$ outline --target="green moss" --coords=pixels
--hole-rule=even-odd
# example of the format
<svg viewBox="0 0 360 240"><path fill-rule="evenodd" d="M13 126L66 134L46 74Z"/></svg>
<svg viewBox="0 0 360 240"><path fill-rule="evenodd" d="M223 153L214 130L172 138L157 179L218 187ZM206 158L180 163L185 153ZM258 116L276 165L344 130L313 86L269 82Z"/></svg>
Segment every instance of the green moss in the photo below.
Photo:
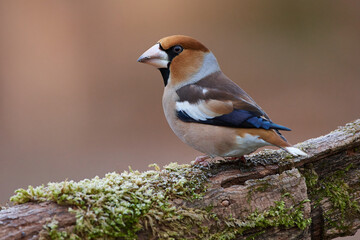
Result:
<svg viewBox="0 0 360 240"><path fill-rule="evenodd" d="M86 179L79 182L67 181L56 183L49 183L45 186L33 187L29 186L28 189L19 189L11 199L14 203L19 204L31 201L52 201L64 205L69 205L69 211L76 214L76 225L68 229L58 229L58 223L55 218L45 226L41 235L41 239L136 239L139 231L146 230L159 239L185 239L185 237L195 239L233 239L237 236L250 231L254 233L250 239L260 234L268 227L280 227L284 228L297 227L303 229L310 224L310 219L304 218L303 213L304 201L295 206L285 207L285 200L274 202L274 206L263 212L254 211L246 219L237 219L230 217L226 219L219 219L212 211L212 205L202 209L196 209L184 207L176 207L171 203L176 199L184 199L192 201L202 198L206 190L207 173L197 167L172 163L162 170L156 165L152 166L156 169L140 173L132 170L121 173L109 173L103 178L96 177L90 180ZM254 187L254 191L264 191L270 186L265 182ZM217 224L219 221L226 222L225 226ZM288 198L290 195L284 194L282 198Z"/></svg>
<svg viewBox="0 0 360 240"><path fill-rule="evenodd" d="M359 216L360 212L360 207L356 199L355 193L355 189L350 188L346 181L346 174L352 167L352 163L343 170L336 171L335 173L320 180L319 180L318 176L315 171L312 167L304 170L303 174L306 179L306 181L310 195L310 197L315 201L314 207L317 207L320 202L324 199L327 198L330 202L332 206L331 210L324 213L324 217L330 227L334 227L339 230L346 230L349 226L346 220L356 216ZM339 219L334 218L337 212L339 215Z"/></svg>
<svg viewBox="0 0 360 240"><path fill-rule="evenodd" d="M283 156L285 157L281 159L281 161L285 161L290 160L295 158L292 154L288 153L285 154L287 155Z"/></svg>
<svg viewBox="0 0 360 240"><path fill-rule="evenodd" d="M68 210L76 214L76 226L72 235L84 239L115 238L136 239L136 233L144 227L151 229L154 235L163 238L178 234L185 234L187 224L191 225L203 218L207 211L191 209L176 208L169 201L176 198L186 199L191 201L202 197L205 190L206 177L203 171L195 167L191 168L190 165L178 165L173 163L164 167L162 171L154 164L156 171L148 171L141 173L137 171L126 171L120 174L116 173L109 173L103 178L96 177L90 180L86 179L80 182L68 181L57 183L50 183L46 186L34 187L30 186L26 189L19 189L11 199L15 203L19 204L31 201L53 201L59 204L72 206ZM57 232L54 224L48 227L50 237L54 239L67 239L70 234L63 232ZM156 224L164 227L156 229L152 227Z"/></svg>
<svg viewBox="0 0 360 240"><path fill-rule="evenodd" d="M360 146L356 147L352 150L356 153L360 152Z"/></svg>
<svg viewBox="0 0 360 240"><path fill-rule="evenodd" d="M58 231L58 221L55 219L54 218L51 222L44 226L45 232L41 232L40 235L40 240L49 238L52 239L68 239L79 240L81 239L78 235L64 231Z"/></svg>
<svg viewBox="0 0 360 240"><path fill-rule="evenodd" d="M258 179L254 181L257 183L252 186L250 186L247 195L247 202L250 204L252 200L254 193L260 192L264 192L268 190L268 189L272 187L272 186L267 180L263 179Z"/></svg>
<svg viewBox="0 0 360 240"><path fill-rule="evenodd" d="M255 189L255 192L265 192L270 186L271 188L271 184L267 182L261 182L261 184L257 185Z"/></svg>
<svg viewBox="0 0 360 240"><path fill-rule="evenodd" d="M360 209L359 205L355 199L356 196L354 195L352 190L349 186L344 180L345 174L349 168L348 168L343 171L339 171L335 174L321 181L320 185L322 188L321 194L325 197L328 197L333 207L332 211L327 211L324 215L330 226L343 230L349 227L345 220L360 213ZM336 211L340 211L340 221L336 220L333 220L329 217Z"/></svg>
<svg viewBox="0 0 360 240"><path fill-rule="evenodd" d="M302 173L305 178L306 184L308 188L309 189L313 189L316 185L318 181L318 176L315 170L314 169L312 164L310 164L309 167L303 170Z"/></svg>
<svg viewBox="0 0 360 240"><path fill-rule="evenodd" d="M311 224L311 218L305 218L303 214L303 210L305 202L306 204L310 200L305 200L301 202L296 206L286 207L284 199L292 196L289 194L284 194L281 201L274 201L275 205L264 211L260 213L256 211L250 214L246 219L242 220L241 219L229 218L226 222L227 228L224 230L211 236L210 240L211 239L220 239L224 240L237 238L235 236L241 235L247 231L257 229L258 231L250 236L249 239L254 239L255 237L264 233L263 229L271 227L277 227L288 228L297 227L303 230Z"/></svg>

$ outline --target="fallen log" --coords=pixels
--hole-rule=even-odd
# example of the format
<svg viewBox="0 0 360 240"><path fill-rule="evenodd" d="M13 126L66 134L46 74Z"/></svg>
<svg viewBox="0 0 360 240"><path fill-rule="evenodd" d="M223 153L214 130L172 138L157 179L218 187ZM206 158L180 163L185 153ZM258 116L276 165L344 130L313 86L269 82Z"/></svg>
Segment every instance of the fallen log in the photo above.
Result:
<svg viewBox="0 0 360 240"><path fill-rule="evenodd" d="M96 178L79 182L66 181L59 183L50 183L46 186L18 190L12 201L18 205L0 209L0 239L61 239L74 238L88 239L95 238L118 239L273 239L332 239L339 236L353 235L360 226L360 118L324 136L308 140L295 146L308 153L307 157L294 157L281 150L266 150L246 157L248 162L244 164L237 161L218 161L207 167L171 164L161 169L154 164L155 169L142 173L131 170L120 174L112 172L103 178Z"/></svg>

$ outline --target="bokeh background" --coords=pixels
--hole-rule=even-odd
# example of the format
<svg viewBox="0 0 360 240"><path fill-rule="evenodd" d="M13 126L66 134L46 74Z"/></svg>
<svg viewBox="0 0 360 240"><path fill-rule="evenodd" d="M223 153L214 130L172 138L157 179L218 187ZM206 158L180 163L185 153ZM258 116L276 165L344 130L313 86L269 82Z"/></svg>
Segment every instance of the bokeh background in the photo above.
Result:
<svg viewBox="0 0 360 240"><path fill-rule="evenodd" d="M172 133L163 115L161 101L163 86L161 75L156 69L136 62L137 58L160 38L175 34L183 34L195 37L212 50L224 72L250 94L277 123L291 127L293 131L284 134L290 142L295 143L324 134L360 116L360 1L229 1L148 1L144 0L130 1L0 1L0 203L5 203L17 188L67 179L79 180L103 175L108 172L126 170L130 164L133 169L146 170L149 164L156 162L161 166L170 162L188 163L200 154L184 144Z"/></svg>

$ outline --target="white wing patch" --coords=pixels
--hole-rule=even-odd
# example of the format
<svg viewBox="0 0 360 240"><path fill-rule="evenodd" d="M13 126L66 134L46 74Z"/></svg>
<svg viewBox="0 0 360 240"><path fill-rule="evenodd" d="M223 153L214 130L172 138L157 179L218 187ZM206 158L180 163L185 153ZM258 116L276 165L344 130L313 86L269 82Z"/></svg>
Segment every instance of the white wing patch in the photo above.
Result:
<svg viewBox="0 0 360 240"><path fill-rule="evenodd" d="M182 111L184 112L192 118L197 121L202 120L200 121L205 121L208 119L210 119L214 117L210 116L202 111L201 109L201 105L203 101L199 101L201 102L195 104L191 104L187 101L182 101L184 102L176 102L176 110L178 111Z"/></svg>

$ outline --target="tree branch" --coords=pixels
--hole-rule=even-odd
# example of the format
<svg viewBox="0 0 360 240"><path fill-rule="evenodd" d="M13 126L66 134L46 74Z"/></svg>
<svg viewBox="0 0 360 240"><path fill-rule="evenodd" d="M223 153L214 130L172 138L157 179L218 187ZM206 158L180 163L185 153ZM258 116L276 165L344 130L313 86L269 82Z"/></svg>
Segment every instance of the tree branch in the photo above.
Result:
<svg viewBox="0 0 360 240"><path fill-rule="evenodd" d="M191 201L187 198L175 197L168 197L169 204L182 211L184 224L194 223L185 231L179 232L179 237L196 238L200 239L224 235L238 239L245 239L250 236L256 239L332 239L338 236L353 235L360 226L360 119L323 136L308 140L296 146L308 153L307 157L294 158L282 150L266 150L248 157L245 165L235 161L214 163L208 168L200 169L206 174L206 191L202 197ZM0 239L35 239L40 237L49 238L53 232L54 218L56 222L56 231L65 230L70 234L75 231L76 218L74 213L68 211L69 207L75 209L74 204L65 206L58 200L39 202L45 200L29 193L29 202L4 209L0 211ZM165 236L167 230L170 237L177 234L170 232L161 217L154 220L146 211L140 215L138 223L141 228L135 231L139 239L157 239ZM169 226L176 221L166 220ZM312 225L308 225L308 218L312 218ZM191 171L199 171L199 168L191 168ZM192 220L187 221L187 217Z"/></svg>

